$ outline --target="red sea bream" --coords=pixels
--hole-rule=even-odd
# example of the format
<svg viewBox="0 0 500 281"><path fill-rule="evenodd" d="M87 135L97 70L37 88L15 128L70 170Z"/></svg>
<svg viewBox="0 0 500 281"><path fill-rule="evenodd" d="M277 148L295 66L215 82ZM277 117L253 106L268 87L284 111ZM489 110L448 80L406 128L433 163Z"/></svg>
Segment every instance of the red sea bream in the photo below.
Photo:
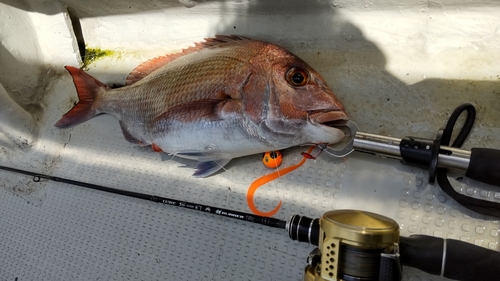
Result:
<svg viewBox="0 0 500 281"><path fill-rule="evenodd" d="M72 76L80 101L55 124L60 128L67 128L83 122L99 114L110 114L118 119L126 140L139 145L151 145L155 151L163 151L180 157L199 161L194 176L205 177L217 171L233 158L274 150L279 150L299 145L340 142L344 136L342 131L326 124L348 119L344 109L322 77L305 62L290 52L273 44L237 36L216 36L176 54L155 58L140 65L128 75L125 87L112 89L92 77L81 70L70 66L65 67Z"/></svg>

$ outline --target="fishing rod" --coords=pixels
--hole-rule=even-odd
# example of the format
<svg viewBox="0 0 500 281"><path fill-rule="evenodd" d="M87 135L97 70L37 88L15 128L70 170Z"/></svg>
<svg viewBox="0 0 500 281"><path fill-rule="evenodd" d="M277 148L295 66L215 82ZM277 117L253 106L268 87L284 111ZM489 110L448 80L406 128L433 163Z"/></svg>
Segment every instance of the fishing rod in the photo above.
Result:
<svg viewBox="0 0 500 281"><path fill-rule="evenodd" d="M30 176L32 176L34 182L39 182L44 179L92 189L126 196L151 201L168 205L205 212L225 217L247 221L276 228L285 228L286 222L275 218L259 216L241 212L200 204L193 203L179 200L141 193L119 189L84 182L58 177L33 172L0 165L0 169Z"/></svg>
<svg viewBox="0 0 500 281"><path fill-rule="evenodd" d="M303 281L341 280L348 281L394 281L402 279L402 265L414 267L435 275L439 275L456 280L495 280L500 274L500 253L458 240L421 235L413 235L409 237L399 236L399 225L394 220L378 214L354 210L336 210L327 212L320 218L311 218L295 214L287 221L269 217L264 217L217 207L135 192L67 179L4 166L0 166L0 169L33 177L33 181L39 182L43 179L160 203L254 223L285 230L292 240L308 243L317 246L308 256Z"/></svg>
<svg viewBox="0 0 500 281"><path fill-rule="evenodd" d="M397 138L367 133L358 131L357 125L351 121L347 121L340 125L348 129L350 137L346 138L348 142L335 146L319 145L325 152L335 157L343 157L356 150L362 152L379 156L401 160L403 164L418 166L429 171L428 183L433 184L436 180L443 191L464 207L485 215L500 217L500 203L473 198L456 192L446 176L449 170L461 173L470 178L481 182L500 187L500 150L485 148L474 148L470 151L459 149L469 134L474 124L476 111L472 104L462 104L453 111L444 129L440 129L435 139L427 139L416 137ZM453 144L449 147L453 129L458 118L463 112L467 112L467 117Z"/></svg>

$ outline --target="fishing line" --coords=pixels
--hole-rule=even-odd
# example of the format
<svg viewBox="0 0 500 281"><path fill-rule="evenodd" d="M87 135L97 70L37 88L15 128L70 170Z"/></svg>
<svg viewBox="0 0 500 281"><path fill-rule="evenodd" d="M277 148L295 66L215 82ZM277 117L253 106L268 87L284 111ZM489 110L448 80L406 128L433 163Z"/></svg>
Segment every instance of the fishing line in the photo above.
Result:
<svg viewBox="0 0 500 281"><path fill-rule="evenodd" d="M223 165L219 164L216 160L211 160L218 165L223 171L227 171L227 170Z"/></svg>

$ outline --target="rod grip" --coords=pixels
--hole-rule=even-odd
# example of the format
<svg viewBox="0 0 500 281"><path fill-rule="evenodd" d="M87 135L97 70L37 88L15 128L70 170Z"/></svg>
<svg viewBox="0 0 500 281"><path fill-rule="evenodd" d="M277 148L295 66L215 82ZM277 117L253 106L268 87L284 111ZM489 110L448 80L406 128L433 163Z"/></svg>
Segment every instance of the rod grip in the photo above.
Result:
<svg viewBox="0 0 500 281"><path fill-rule="evenodd" d="M423 235L413 235L409 237L400 237L400 249L401 261L403 265L414 267L435 275L439 275L443 274L444 277L455 280L471 281L476 280L497 280L500 275L500 252L491 250L458 240L450 239L445 240L441 238ZM441 268L444 263L444 270ZM443 257L445 260L443 264Z"/></svg>
<svg viewBox="0 0 500 281"><path fill-rule="evenodd" d="M442 262L444 242L443 239L430 236L420 235L413 235L409 237L405 237L401 236L399 241L401 263L404 265L417 268L433 275L440 275L441 273Z"/></svg>
<svg viewBox="0 0 500 281"><path fill-rule="evenodd" d="M469 165L465 175L470 178L489 184L497 186L500 186L500 150L485 148L472 148L471 153Z"/></svg>

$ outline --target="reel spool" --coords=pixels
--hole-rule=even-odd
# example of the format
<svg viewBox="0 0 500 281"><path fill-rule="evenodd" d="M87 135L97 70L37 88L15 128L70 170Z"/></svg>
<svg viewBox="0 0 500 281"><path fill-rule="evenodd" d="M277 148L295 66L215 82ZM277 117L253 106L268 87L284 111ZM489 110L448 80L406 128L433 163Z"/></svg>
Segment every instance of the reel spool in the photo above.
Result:
<svg viewBox="0 0 500 281"><path fill-rule="evenodd" d="M321 281L325 280L334 281L340 280L349 281L381 280L401 280L402 274L399 259L399 225L392 219L373 213L355 210L337 210L324 213L319 222L320 227L318 248L310 254L304 276L304 281Z"/></svg>

